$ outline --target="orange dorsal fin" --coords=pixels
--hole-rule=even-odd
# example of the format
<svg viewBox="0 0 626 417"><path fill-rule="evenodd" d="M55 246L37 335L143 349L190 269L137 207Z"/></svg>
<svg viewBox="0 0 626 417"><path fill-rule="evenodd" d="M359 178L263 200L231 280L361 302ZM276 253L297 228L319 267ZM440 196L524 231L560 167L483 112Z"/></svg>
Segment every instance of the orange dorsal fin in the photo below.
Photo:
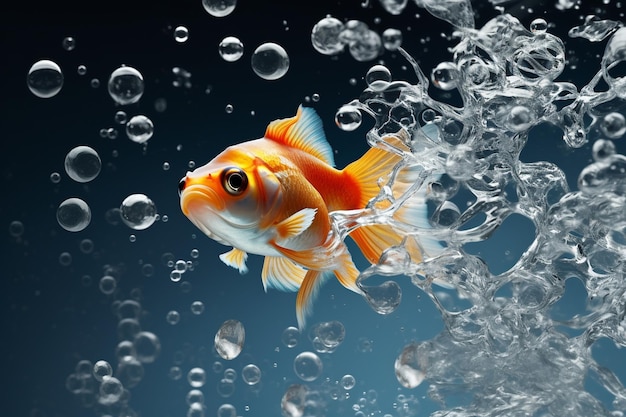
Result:
<svg viewBox="0 0 626 417"><path fill-rule="evenodd" d="M334 167L334 161L332 149L326 139L322 127L322 122L314 109L299 105L296 116L289 118L276 120L270 123L267 128L265 134L265 138L273 140L277 142L306 152L314 156L328 164Z"/></svg>

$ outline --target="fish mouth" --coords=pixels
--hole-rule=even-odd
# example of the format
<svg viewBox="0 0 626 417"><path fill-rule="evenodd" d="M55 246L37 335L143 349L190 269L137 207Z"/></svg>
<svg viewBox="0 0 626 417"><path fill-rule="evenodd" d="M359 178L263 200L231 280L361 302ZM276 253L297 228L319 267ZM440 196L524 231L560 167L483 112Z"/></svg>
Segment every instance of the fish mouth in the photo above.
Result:
<svg viewBox="0 0 626 417"><path fill-rule="evenodd" d="M225 209L225 202L213 189L207 186L199 184L192 184L184 189L181 195L180 205L183 212L187 217L195 217L199 214L207 211L218 212Z"/></svg>

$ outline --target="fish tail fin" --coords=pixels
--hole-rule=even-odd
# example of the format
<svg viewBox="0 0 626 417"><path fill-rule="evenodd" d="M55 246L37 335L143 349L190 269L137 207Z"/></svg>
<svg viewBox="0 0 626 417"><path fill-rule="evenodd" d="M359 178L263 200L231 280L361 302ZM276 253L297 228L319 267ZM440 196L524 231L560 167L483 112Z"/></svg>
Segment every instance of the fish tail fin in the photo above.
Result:
<svg viewBox="0 0 626 417"><path fill-rule="evenodd" d="M349 176L357 185L360 192L360 200L359 207L364 208L370 200L378 195L381 189L379 184L381 180L385 182L389 179L391 174L398 163L402 160L401 156L388 150L377 148L370 148L362 157L345 167L343 171L345 175ZM400 140L396 139L397 144L403 147L402 149L408 149Z"/></svg>
<svg viewBox="0 0 626 417"><path fill-rule="evenodd" d="M306 322L306 318L312 314L313 302L318 292L320 287L324 280L324 272L316 270L308 270L306 273L298 291L296 299L296 316L299 330L301 331L305 328Z"/></svg>
<svg viewBox="0 0 626 417"><path fill-rule="evenodd" d="M365 207L371 199L377 196L380 192L379 179L383 179L385 185L393 172L395 176L391 189L394 198L400 198L407 192L413 192L393 214L395 220L420 229L427 229L431 227L428 221L428 214L426 202L427 187L423 186L416 191L410 191L422 173L422 168L415 166L405 166L395 173L396 166L402 161L402 156L389 150L372 148L363 157L349 165L345 170L355 178L361 189L361 207ZM383 251L391 247L402 244L407 235L391 225L380 224L362 226L351 232L350 236L356 243L367 259L373 264L377 264ZM421 262L423 255L422 251L429 255L437 254L442 250L442 246L434 239L419 234L418 240L419 245L409 245L408 250L413 262ZM406 144L410 139L409 133L401 129L397 134L385 136L383 141L397 149L400 153L411 151ZM392 203L381 201L375 207L383 208Z"/></svg>

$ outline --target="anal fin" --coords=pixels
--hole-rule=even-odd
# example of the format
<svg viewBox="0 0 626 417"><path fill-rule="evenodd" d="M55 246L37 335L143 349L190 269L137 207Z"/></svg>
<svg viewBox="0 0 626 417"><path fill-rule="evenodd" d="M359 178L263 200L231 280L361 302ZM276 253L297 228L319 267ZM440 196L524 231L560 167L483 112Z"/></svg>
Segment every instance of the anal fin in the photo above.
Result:
<svg viewBox="0 0 626 417"><path fill-rule="evenodd" d="M261 274L263 285L266 292L268 288L273 288L281 291L290 292L298 291L307 271L303 268L287 258L278 256L276 257L266 256Z"/></svg>
<svg viewBox="0 0 626 417"><path fill-rule="evenodd" d="M220 260L221 260L227 265L239 270L241 274L247 273L248 269L246 265L247 256L248 256L246 252L236 248L234 248L230 251L219 255Z"/></svg>

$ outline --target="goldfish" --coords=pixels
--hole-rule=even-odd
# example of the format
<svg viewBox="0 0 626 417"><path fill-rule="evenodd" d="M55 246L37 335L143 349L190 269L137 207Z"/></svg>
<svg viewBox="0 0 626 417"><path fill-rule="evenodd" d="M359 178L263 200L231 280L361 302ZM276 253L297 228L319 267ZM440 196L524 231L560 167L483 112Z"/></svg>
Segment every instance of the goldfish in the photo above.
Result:
<svg viewBox="0 0 626 417"><path fill-rule="evenodd" d="M263 137L230 146L205 165L187 173L179 183L180 207L185 216L208 237L233 249L218 256L225 264L245 273L248 253L265 257L260 277L266 292L269 288L296 293L296 316L299 329L304 328L306 317L312 313L312 301L326 277L332 273L345 288L363 296L363 290L356 284L359 274L346 245L332 230L330 212L362 209L381 192L380 180L388 180L402 159L403 154L373 147L360 158L340 170L335 168L333 152L324 134L321 120L315 110L301 105L294 117L276 120L268 124ZM406 236L385 223L354 228L349 234L366 258L373 264L377 263L384 250L403 242ZM404 214L415 217L424 225L425 205L422 199ZM415 261L421 261L422 248L418 245L410 252ZM398 137L394 144L406 147Z"/></svg>

